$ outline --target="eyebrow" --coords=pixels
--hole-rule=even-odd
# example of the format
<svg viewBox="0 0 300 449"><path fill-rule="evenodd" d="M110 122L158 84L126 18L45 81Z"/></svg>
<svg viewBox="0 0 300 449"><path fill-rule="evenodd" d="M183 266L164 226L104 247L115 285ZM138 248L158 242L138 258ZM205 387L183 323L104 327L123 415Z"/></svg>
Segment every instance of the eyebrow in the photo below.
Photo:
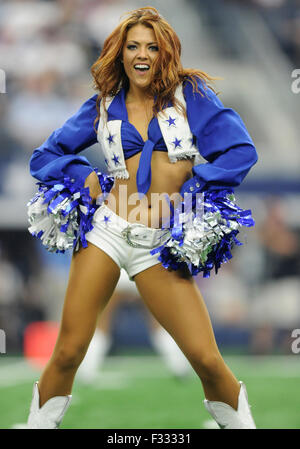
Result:
<svg viewBox="0 0 300 449"><path fill-rule="evenodd" d="M129 40L127 43L131 42L137 44L139 44L139 42L133 40ZM157 42L151 42L147 43L147 45L156 44L157 46Z"/></svg>

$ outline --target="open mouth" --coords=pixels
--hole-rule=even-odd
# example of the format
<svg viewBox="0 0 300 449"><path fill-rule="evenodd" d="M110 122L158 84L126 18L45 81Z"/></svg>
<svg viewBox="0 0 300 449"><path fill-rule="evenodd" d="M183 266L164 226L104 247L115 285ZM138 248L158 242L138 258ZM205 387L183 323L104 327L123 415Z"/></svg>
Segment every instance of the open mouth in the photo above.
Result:
<svg viewBox="0 0 300 449"><path fill-rule="evenodd" d="M136 64L134 67L135 70L141 73L147 72L150 68L151 67L147 64Z"/></svg>

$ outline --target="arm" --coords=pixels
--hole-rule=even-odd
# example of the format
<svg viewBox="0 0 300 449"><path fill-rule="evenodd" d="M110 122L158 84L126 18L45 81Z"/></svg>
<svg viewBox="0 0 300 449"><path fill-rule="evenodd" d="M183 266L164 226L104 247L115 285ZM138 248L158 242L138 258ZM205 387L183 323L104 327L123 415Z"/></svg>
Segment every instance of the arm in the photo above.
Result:
<svg viewBox="0 0 300 449"><path fill-rule="evenodd" d="M97 136L94 127L94 121L97 115L96 103L97 93L84 103L76 113L64 123L62 127L54 131L50 136L39 148L35 149L30 161L30 169L31 175L46 184L51 185L63 180L64 176L69 176L74 179L79 181L83 185L86 178L93 170L93 168L85 157L76 155L81 151L97 142Z"/></svg>
<svg viewBox="0 0 300 449"><path fill-rule="evenodd" d="M199 89L204 95L203 97L198 93L193 93L193 88L190 82L186 82L184 90L187 106L187 116L191 130L197 141L197 146L201 155L209 162L202 163L193 167L193 178L184 183L181 189L181 196L186 192L191 192L196 193L204 190L215 189L232 188L240 184L250 169L257 162L257 153L251 138L248 133L244 124L239 115L231 109L225 108L213 91L209 89L204 90L199 81Z"/></svg>

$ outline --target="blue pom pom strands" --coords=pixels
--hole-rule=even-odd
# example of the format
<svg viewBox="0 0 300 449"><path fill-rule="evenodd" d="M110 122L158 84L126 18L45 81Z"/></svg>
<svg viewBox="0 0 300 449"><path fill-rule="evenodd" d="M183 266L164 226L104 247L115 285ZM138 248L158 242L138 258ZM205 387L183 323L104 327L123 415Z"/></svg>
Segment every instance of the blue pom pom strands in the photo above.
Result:
<svg viewBox="0 0 300 449"><path fill-rule="evenodd" d="M63 253L67 250L74 248L75 250L79 248L80 242L83 247L87 247L87 242L84 235L93 228L92 221L95 212L110 191L114 183L114 178L105 174L101 173L96 169L94 169L98 176L102 192L100 199L95 205L89 195L89 189L82 187L81 183L67 177L65 177L63 183L58 183L52 186L48 186L42 183L36 183L39 187L37 194L27 203L28 209L28 220L30 225L28 229L31 234L39 239L49 252Z"/></svg>
<svg viewBox="0 0 300 449"><path fill-rule="evenodd" d="M232 258L232 250L235 245L243 245L237 238L241 226L251 227L255 224L250 211L241 209L236 203L232 190L211 190L195 194L184 193L184 200L175 209L168 196L166 196L170 209L170 217L167 223L163 224L162 228L169 231L170 237L160 246L150 251L152 255L159 253L158 258L166 269L177 270L187 266L190 272L194 276L201 272L205 278L209 277L212 269L217 274L221 265ZM64 252L69 249L78 249L80 244L87 247L86 233L93 229L92 221L94 213L110 192L115 178L99 172L95 169L98 176L103 194L97 200L97 204L93 203L89 194L89 189L82 187L81 183L77 182L66 177L63 182L50 186L40 183L38 192L28 204L29 233L41 240L42 244L51 252Z"/></svg>
<svg viewBox="0 0 300 449"><path fill-rule="evenodd" d="M176 209L169 203L171 214L170 222L164 228L169 227L172 236L162 245L152 250L151 254L159 253L159 259L165 268L175 270L188 266L190 273L194 276L203 271L203 277L208 278L213 267L217 275L222 263L226 263L232 256L231 251L235 245L243 245L236 237L241 226L252 227L255 223L249 210L244 210L237 206L232 190L211 190L195 195L185 194L183 202Z"/></svg>

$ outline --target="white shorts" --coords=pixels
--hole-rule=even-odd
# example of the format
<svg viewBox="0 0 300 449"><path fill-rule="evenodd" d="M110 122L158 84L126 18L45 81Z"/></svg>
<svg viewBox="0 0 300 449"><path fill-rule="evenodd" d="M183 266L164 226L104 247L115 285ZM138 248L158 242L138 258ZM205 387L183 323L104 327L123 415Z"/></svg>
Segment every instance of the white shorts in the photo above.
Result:
<svg viewBox="0 0 300 449"><path fill-rule="evenodd" d="M118 290L126 294L133 296L140 296L140 295L137 289L135 282L131 282L128 275L124 269L121 269L120 273L120 277L117 284L116 288L117 292Z"/></svg>
<svg viewBox="0 0 300 449"><path fill-rule="evenodd" d="M120 268L125 270L132 281L134 276L150 267L160 263L158 259L159 254L151 255L150 253L151 249L160 246L163 242L169 238L169 231L147 227L141 224L134 223L130 223L117 215L103 203L96 211L93 218L93 229L86 234L86 240L98 247L108 255Z"/></svg>

